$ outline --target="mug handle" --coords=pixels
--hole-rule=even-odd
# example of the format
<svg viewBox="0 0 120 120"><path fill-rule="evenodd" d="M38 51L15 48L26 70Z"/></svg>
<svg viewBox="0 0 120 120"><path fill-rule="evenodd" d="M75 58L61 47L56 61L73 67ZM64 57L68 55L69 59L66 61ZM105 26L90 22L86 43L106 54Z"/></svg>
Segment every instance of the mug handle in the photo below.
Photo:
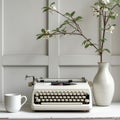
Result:
<svg viewBox="0 0 120 120"><path fill-rule="evenodd" d="M27 97L25 96L21 96L21 100L22 99L24 98L24 102L21 104L21 108L27 101Z"/></svg>

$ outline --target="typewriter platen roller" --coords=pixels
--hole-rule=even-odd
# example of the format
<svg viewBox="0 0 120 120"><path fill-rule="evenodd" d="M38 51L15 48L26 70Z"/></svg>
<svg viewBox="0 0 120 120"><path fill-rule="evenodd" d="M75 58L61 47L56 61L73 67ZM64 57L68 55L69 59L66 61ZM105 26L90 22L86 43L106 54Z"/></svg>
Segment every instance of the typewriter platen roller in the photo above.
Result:
<svg viewBox="0 0 120 120"><path fill-rule="evenodd" d="M87 81L86 82L85 78L75 79L41 79L43 78L36 79L34 78L32 85L34 86L32 96L32 101L31 106L32 110L37 111L88 111L92 108L92 104L91 91Z"/></svg>

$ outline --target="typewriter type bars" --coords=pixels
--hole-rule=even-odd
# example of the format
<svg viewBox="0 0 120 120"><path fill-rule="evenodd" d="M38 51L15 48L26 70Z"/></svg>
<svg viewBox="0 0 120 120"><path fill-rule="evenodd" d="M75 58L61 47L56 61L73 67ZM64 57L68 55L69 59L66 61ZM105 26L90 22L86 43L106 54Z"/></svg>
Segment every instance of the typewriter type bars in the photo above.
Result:
<svg viewBox="0 0 120 120"><path fill-rule="evenodd" d="M32 97L32 105L31 103L32 110L39 111L67 111L88 111L92 108L91 91L89 86L87 82L83 82L67 85L69 84L65 82L65 85L58 85L54 84L53 86L50 82L45 82L41 81L43 82L38 82L34 84L34 87ZM72 81L71 83L73 83Z"/></svg>

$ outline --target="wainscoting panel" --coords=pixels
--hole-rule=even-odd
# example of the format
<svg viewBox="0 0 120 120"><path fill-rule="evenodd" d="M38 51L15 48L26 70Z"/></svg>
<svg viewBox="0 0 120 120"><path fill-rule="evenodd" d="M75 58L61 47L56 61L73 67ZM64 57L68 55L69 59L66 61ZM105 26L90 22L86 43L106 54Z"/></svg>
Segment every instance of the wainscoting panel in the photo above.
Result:
<svg viewBox="0 0 120 120"><path fill-rule="evenodd" d="M47 67L43 67L37 66L39 67L4 67L4 93L20 93L22 95L26 95L28 98L28 103L29 103L31 99L32 91L33 87L28 87L28 82L32 81L32 78L30 78L26 80L25 81L25 76L28 75L34 75L38 77L41 77L46 78L47 76Z"/></svg>
<svg viewBox="0 0 120 120"><path fill-rule="evenodd" d="M97 72L97 66L76 66L78 67L71 66L73 67L70 66L68 67L61 67L60 70L60 77L63 78L70 78L68 77L73 78L78 78L85 77L87 80L92 81L96 72Z"/></svg>
<svg viewBox="0 0 120 120"><path fill-rule="evenodd" d="M40 31L40 28L44 27L45 29L46 25L46 14L42 12L41 8L46 5L46 0L16 0L4 0L4 54L33 54L46 55L47 53L47 41L45 40L37 41L36 38L36 33L37 35Z"/></svg>
<svg viewBox="0 0 120 120"><path fill-rule="evenodd" d="M78 15L83 17L83 19L81 21L80 25L82 29L83 34L88 38L90 38L90 39L98 44L99 39L98 32L99 25L98 20L94 15L93 17L93 13L91 5L96 1L94 0L87 0L82 1L78 0L71 0L71 2L68 1L70 0L60 0L59 6L61 7L59 8L62 13L71 12L75 11L76 13L75 17L76 16ZM63 35L60 39L60 54L63 55L83 55L87 54L88 55L95 54L94 51L95 51L94 48L85 49L82 45L83 40L86 40L80 36L78 36L66 35L64 38ZM61 23L66 19L62 16L60 16L59 19L60 23ZM66 28L70 31L71 29L70 27ZM69 6L68 8L68 4L69 2Z"/></svg>
<svg viewBox="0 0 120 120"><path fill-rule="evenodd" d="M119 25L120 19L120 11L119 9L119 14L116 20L112 22L116 23L115 22L117 23L117 27L116 25L114 32L113 30L113 34L111 34L111 47L112 51L111 49L113 55L120 55L120 23Z"/></svg>

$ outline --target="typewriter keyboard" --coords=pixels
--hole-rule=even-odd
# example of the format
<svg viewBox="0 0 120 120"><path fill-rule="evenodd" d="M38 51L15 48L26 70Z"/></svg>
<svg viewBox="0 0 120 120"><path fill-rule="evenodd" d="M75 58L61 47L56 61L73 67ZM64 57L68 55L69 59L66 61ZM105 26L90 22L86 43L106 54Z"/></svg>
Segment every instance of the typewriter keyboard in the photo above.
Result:
<svg viewBox="0 0 120 120"><path fill-rule="evenodd" d="M56 103L61 104L65 104L63 103L68 104L66 103L71 104L69 103L75 104L79 104L77 103L82 104L89 104L90 100L89 102L89 93L88 93L84 91L74 90L76 91L57 91L53 90L55 91L36 91L34 94L34 104L58 104Z"/></svg>

